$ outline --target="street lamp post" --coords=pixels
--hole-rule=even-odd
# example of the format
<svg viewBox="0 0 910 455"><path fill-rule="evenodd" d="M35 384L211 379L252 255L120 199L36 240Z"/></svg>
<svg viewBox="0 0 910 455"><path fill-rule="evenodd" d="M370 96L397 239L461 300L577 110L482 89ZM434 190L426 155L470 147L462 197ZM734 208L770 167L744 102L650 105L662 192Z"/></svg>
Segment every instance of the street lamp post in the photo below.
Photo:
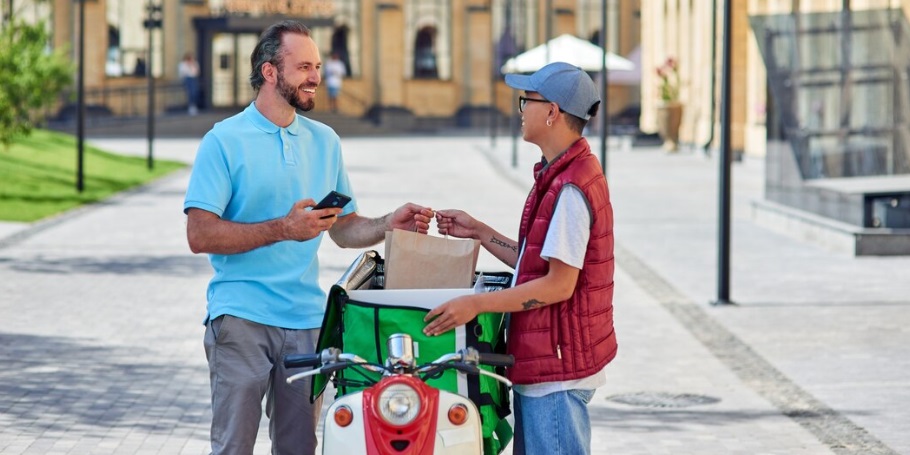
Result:
<svg viewBox="0 0 910 455"><path fill-rule="evenodd" d="M84 189L84 152L85 118L86 113L85 104L85 82L84 84L85 72L84 54L85 48L85 0L77 0L79 3L79 22L78 51L78 71L77 94L77 162L76 189L80 194Z"/></svg>
<svg viewBox="0 0 910 455"><path fill-rule="evenodd" d="M147 138L148 145L147 162L148 169L152 170L154 166L153 152L155 105L155 88L153 70L153 30L162 28L162 6L154 4L153 0L149 0L147 6L147 19L142 23L148 32L148 43L146 72L148 89Z"/></svg>
<svg viewBox="0 0 910 455"><path fill-rule="evenodd" d="M495 14L493 0L489 0L490 17L491 55L492 68L490 76L490 97L491 101L490 118L490 132L491 148L496 148L497 122L497 118L499 114L497 99L497 92L496 87L498 79L499 69L498 65L499 63L497 51L497 42L495 34L495 24L494 20Z"/></svg>
<svg viewBox="0 0 910 455"><path fill-rule="evenodd" d="M723 20L724 28L723 33L721 99L720 128L719 180L718 243L718 257L717 300L710 302L714 305L724 305L731 304L730 295L730 252L731 208L731 170L732 166L730 136L731 106L731 54L732 40L731 7L732 0L724 0Z"/></svg>

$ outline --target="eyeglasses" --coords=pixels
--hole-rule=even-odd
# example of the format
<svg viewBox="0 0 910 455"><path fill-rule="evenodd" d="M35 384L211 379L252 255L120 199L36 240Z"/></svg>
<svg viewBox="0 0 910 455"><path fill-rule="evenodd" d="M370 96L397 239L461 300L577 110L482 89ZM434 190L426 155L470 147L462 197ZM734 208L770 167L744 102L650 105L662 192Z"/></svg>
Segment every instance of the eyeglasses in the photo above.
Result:
<svg viewBox="0 0 910 455"><path fill-rule="evenodd" d="M520 96L519 99L519 113L523 113L524 110L528 101L548 103L551 103L551 101L544 99L531 98Z"/></svg>

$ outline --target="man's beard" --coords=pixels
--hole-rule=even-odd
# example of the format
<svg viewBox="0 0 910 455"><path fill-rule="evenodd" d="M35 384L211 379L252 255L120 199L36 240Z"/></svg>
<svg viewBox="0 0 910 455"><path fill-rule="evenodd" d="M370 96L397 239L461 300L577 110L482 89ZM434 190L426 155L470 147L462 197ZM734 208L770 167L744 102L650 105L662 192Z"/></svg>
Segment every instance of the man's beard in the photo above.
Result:
<svg viewBox="0 0 910 455"><path fill-rule="evenodd" d="M295 87L288 83L283 76L282 72L278 72L277 86L279 94L292 106L299 110L306 112L312 110L315 106L315 102L312 98L306 101L301 101L299 94L299 87Z"/></svg>

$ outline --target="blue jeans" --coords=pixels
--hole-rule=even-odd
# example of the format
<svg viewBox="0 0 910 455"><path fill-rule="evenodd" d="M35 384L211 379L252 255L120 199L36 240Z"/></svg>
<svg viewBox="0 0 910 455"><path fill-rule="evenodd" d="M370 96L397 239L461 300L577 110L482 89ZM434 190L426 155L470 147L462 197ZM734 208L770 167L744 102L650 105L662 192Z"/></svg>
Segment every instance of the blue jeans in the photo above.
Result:
<svg viewBox="0 0 910 455"><path fill-rule="evenodd" d="M540 454L555 455L589 455L591 451L591 429L587 406L596 391L577 389L553 393L540 397L523 396L518 393L513 393L513 403L515 420L514 455L536 455Z"/></svg>
<svg viewBox="0 0 910 455"><path fill-rule="evenodd" d="M198 106L199 90L199 83L198 78L192 77L183 77L183 83L186 94L188 106Z"/></svg>

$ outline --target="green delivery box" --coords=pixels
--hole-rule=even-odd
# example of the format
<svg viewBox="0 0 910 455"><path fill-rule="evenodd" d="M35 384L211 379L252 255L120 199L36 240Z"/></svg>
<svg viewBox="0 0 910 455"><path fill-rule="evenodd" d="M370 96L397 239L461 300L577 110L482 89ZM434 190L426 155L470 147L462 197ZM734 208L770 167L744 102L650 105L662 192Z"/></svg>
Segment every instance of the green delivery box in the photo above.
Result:
<svg viewBox="0 0 910 455"><path fill-rule="evenodd" d="M334 347L376 363L384 363L386 356L386 339L394 333L407 333L412 337L417 364L424 364L468 346L483 352L505 353L503 315L498 313L484 313L465 325L439 336L429 337L423 334L423 319L429 310L457 296L479 292L491 292L508 287L512 277L511 273L504 272L476 274L475 288L459 289L421 289L383 290L383 262L376 251L369 251L362 254L329 292L326 311L321 329L317 350ZM448 370L438 377L427 381L430 386L469 397L480 410L484 440L484 454L489 455L499 454L511 440L512 430L506 418L510 414L509 389L494 379L483 376L466 375L453 370ZM359 369L337 372L336 397L361 390L380 378L378 374ZM326 375L313 376L312 401L323 393L328 381ZM479 367L503 375L502 369L486 366Z"/></svg>

